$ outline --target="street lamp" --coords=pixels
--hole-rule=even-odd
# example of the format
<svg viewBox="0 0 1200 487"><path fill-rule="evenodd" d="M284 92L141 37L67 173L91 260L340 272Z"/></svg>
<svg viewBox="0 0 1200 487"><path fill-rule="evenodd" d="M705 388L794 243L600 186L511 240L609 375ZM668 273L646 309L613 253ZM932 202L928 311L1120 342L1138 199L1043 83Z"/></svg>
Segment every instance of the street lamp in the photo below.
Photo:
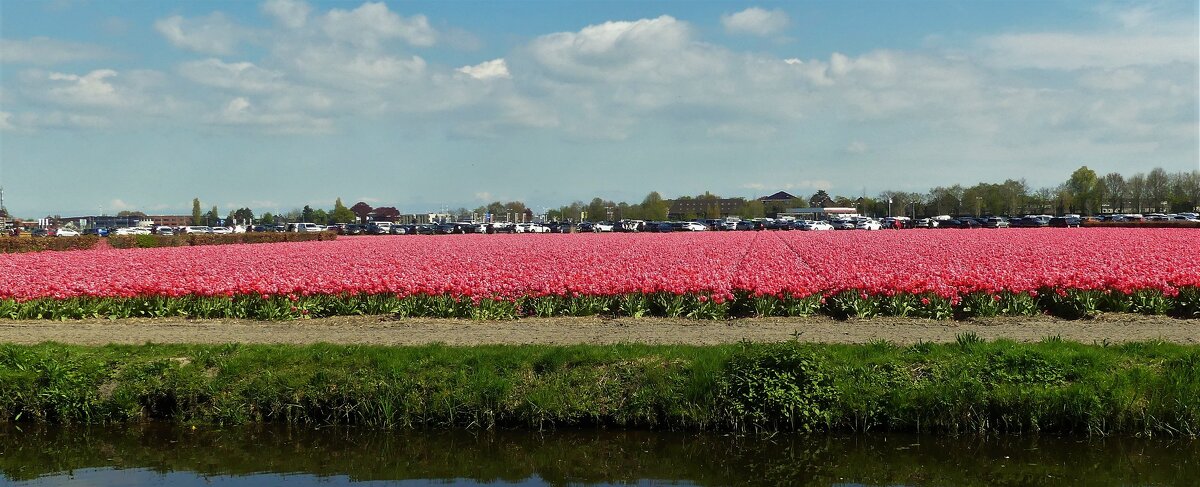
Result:
<svg viewBox="0 0 1200 487"><path fill-rule="evenodd" d="M982 215L981 214L981 202L982 198L981 196L977 196L976 198L977 202L977 217Z"/></svg>

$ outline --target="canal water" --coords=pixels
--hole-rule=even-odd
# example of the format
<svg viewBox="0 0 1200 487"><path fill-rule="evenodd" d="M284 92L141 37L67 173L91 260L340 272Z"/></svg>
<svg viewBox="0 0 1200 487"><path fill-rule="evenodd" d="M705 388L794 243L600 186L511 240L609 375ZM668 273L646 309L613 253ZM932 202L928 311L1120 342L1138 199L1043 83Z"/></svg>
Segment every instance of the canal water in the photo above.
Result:
<svg viewBox="0 0 1200 487"><path fill-rule="evenodd" d="M349 428L246 427L214 428L153 424L74 428L0 425L0 485L41 486L239 486L510 485L532 486L603 485L973 486L978 485L1030 486L1045 485L1132 486L1200 485L1200 439L1060 438L1042 436L956 437L883 434L857 435L792 435L755 436L637 431L470 432L454 431L381 432Z"/></svg>

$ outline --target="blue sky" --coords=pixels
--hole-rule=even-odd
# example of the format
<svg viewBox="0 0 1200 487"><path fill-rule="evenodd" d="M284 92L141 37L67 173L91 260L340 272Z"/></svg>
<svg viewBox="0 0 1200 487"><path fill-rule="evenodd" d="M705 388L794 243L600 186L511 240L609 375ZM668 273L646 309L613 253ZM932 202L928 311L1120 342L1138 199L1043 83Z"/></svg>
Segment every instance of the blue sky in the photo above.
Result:
<svg viewBox="0 0 1200 487"><path fill-rule="evenodd" d="M924 192L933 186L1024 178L1033 188L1059 184L1078 166L1130 174L1160 166L1170 171L1200 170L1197 6L1195 2L887 1L839 2L526 2L74 1L0 1L0 176L9 210L24 217L138 210L154 213L188 212L193 196L223 211L247 205L259 212L331 205L335 197L417 212L519 199L538 209L596 196L634 202L653 189L669 197L703 192L752 197L784 190L805 196L819 189L847 195L893 190Z"/></svg>

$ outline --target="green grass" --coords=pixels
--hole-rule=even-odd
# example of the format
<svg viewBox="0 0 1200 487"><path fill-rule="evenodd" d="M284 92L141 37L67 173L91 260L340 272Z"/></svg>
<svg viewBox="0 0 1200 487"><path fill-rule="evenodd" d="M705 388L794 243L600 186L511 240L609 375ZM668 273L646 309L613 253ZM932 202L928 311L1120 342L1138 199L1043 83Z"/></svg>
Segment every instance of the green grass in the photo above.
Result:
<svg viewBox="0 0 1200 487"><path fill-rule="evenodd" d="M810 431L1056 432L1100 435L1120 433L1200 435L1200 347L1158 343L1137 343L1118 346L1083 345L1051 338L1038 343L990 342L964 335L957 343L898 346L882 341L864 345L748 344L703 347L627 345L550 347L546 346L417 347L241 345L156 345L87 347L46 344L32 346L0 345L0 422L104 423L162 419L188 424L241 424L263 422L324 425L347 424L385 428L610 427L751 431L803 430Z"/></svg>

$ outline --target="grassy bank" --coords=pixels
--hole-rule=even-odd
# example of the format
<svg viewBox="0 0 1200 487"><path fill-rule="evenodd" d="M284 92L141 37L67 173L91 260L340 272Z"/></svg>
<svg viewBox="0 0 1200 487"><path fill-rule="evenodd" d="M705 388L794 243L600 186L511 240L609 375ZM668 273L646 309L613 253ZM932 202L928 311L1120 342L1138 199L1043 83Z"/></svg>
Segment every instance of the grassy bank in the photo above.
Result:
<svg viewBox="0 0 1200 487"><path fill-rule="evenodd" d="M0 420L10 422L102 423L162 419L186 423L240 424L262 422L301 424L354 424L388 428L433 427L466 428L519 427L535 429L590 426L751 431L798 430L860 431L1126 433L1200 435L1200 347L1153 343L1100 346L1049 340L1039 343L987 342L966 334L954 344L899 347L884 342L867 345L750 344L708 347L635 345L551 347L536 346L428 347L292 346L109 346L96 348L58 345L0 346Z"/></svg>
<svg viewBox="0 0 1200 487"><path fill-rule="evenodd" d="M1085 318L1103 312L1136 313L1200 319L1200 287L1182 287L1173 295L1150 289L1127 292L1116 290L1044 289L1032 292L973 293L951 299L929 294L870 295L859 291L846 291L825 297L819 294L801 297L757 296L747 292L735 293L733 299L715 299L701 295L661 293L606 296L558 296L528 297L512 300L436 295L351 294L195 296L79 297L59 299L49 298L28 300L0 299L0 319L162 318L173 317L228 319L288 320L315 317L388 314L403 317L459 318L483 320L507 320L530 316L544 317L608 315L613 316L718 319L745 317L827 315L838 319L889 316L940 319L1049 314L1070 319Z"/></svg>

